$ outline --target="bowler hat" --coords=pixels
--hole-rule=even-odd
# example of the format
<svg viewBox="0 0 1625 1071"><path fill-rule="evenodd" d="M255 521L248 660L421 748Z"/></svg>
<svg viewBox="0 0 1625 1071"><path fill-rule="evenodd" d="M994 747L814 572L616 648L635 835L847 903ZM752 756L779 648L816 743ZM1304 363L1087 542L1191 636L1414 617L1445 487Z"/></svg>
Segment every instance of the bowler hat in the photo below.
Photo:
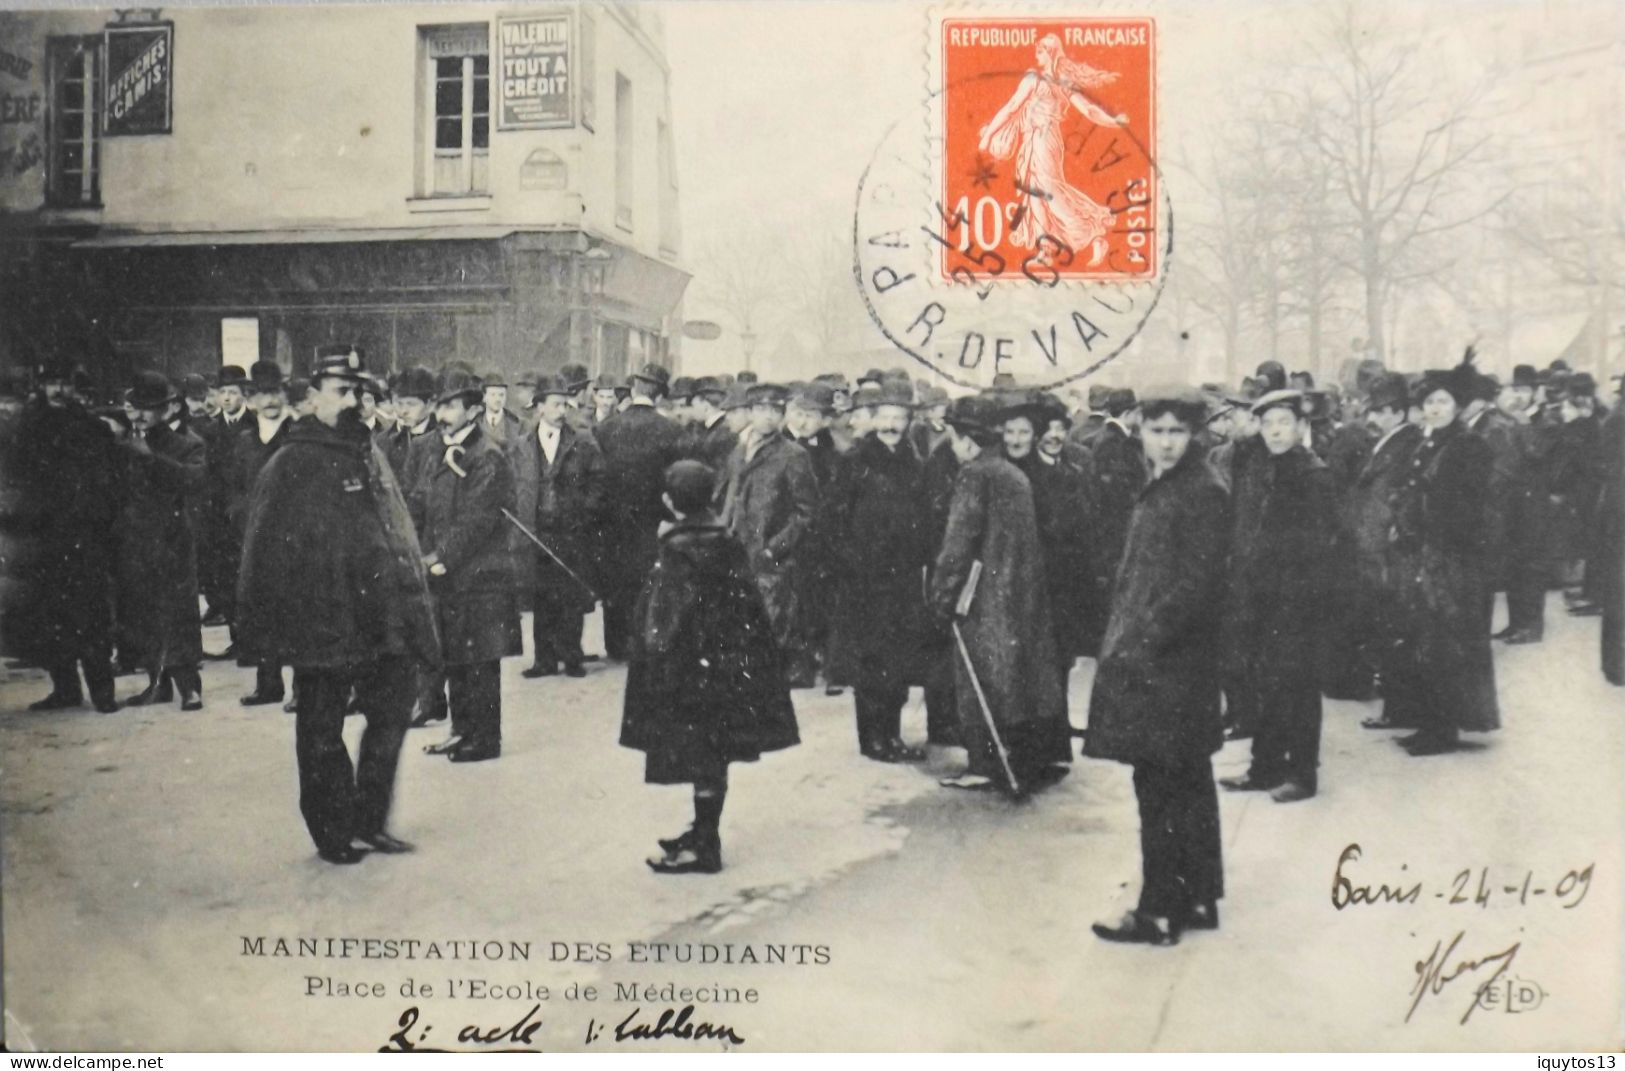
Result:
<svg viewBox="0 0 1625 1071"><path fill-rule="evenodd" d="M701 376L694 381L693 390L693 396L706 396L714 400L718 396L726 396L727 390L715 376Z"/></svg>
<svg viewBox="0 0 1625 1071"><path fill-rule="evenodd" d="M207 396L209 388L206 378L199 373L187 373L181 377L181 390L184 397L194 400L204 400Z"/></svg>
<svg viewBox="0 0 1625 1071"><path fill-rule="evenodd" d="M1584 397L1589 398L1595 398L1597 393L1597 385L1594 377L1588 372L1576 372L1568 378L1567 393L1570 398Z"/></svg>
<svg viewBox="0 0 1625 1071"><path fill-rule="evenodd" d="M652 362L644 365L639 371L632 373L631 378L641 380L659 387L663 391L669 389L671 374L669 370L658 364Z"/></svg>
<svg viewBox="0 0 1625 1071"><path fill-rule="evenodd" d="M978 394L958 398L951 402L945 418L946 422L957 431L984 445L999 438L997 427L1002 403L993 396Z"/></svg>
<svg viewBox="0 0 1625 1071"><path fill-rule="evenodd" d="M468 407L483 403L485 385L479 377L458 369L452 369L447 372L441 385L436 404L441 405L460 398Z"/></svg>
<svg viewBox="0 0 1625 1071"><path fill-rule="evenodd" d="M245 369L237 365L231 364L225 364L218 370L216 380L216 387L229 387L233 386L241 388L246 387L248 379L248 375Z"/></svg>
<svg viewBox="0 0 1625 1071"><path fill-rule="evenodd" d="M1285 368L1279 361L1267 360L1260 363L1255 370L1255 377L1263 380L1265 392L1276 390L1285 389L1287 384L1287 378Z"/></svg>
<svg viewBox="0 0 1625 1071"><path fill-rule="evenodd" d="M1519 364L1514 367L1511 386L1535 388L1539 386L1539 375L1534 366L1527 364Z"/></svg>
<svg viewBox="0 0 1625 1071"><path fill-rule="evenodd" d="M695 378L686 377L676 377L672 382L669 396L674 400L685 400L693 397Z"/></svg>
<svg viewBox="0 0 1625 1071"><path fill-rule="evenodd" d="M1098 411L1103 410L1112 388L1105 384L1097 383L1089 385L1087 395L1087 406L1092 411Z"/></svg>
<svg viewBox="0 0 1625 1071"><path fill-rule="evenodd" d="M865 380L852 395L851 400L852 408L874 407L880 404L881 388L879 383Z"/></svg>
<svg viewBox="0 0 1625 1071"><path fill-rule="evenodd" d="M315 363L310 378L312 384L322 378L337 378L360 382L365 378L365 363L363 350L352 344L325 344L317 347Z"/></svg>
<svg viewBox="0 0 1625 1071"><path fill-rule="evenodd" d="M741 371L735 375L734 380L737 383L748 385L758 382L759 378L756 372L747 369Z"/></svg>
<svg viewBox="0 0 1625 1071"><path fill-rule="evenodd" d="M550 396L572 397L576 392L574 386L563 375L538 377L535 386L535 397L539 402Z"/></svg>
<svg viewBox="0 0 1625 1071"><path fill-rule="evenodd" d="M395 392L397 397L405 398L410 397L429 401L437 396L438 390L434 375L428 368L421 366L413 366L402 374L396 386Z"/></svg>
<svg viewBox="0 0 1625 1071"><path fill-rule="evenodd" d="M72 364L64 358L58 357L48 357L36 367L36 383L54 382L71 383L73 374Z"/></svg>
<svg viewBox="0 0 1625 1071"><path fill-rule="evenodd" d="M879 368L871 368L858 378L856 382L857 387L861 389L864 384L872 382L877 386L885 380L885 375Z"/></svg>
<svg viewBox="0 0 1625 1071"><path fill-rule="evenodd" d="M751 406L768 405L783 408L788 400L789 394L787 388L781 385L772 383L755 383L748 386L746 392L746 404Z"/></svg>
<svg viewBox="0 0 1625 1071"><path fill-rule="evenodd" d="M280 391L284 387L282 369L273 361L260 360L254 363L250 370L248 385L249 393L253 394Z"/></svg>
<svg viewBox="0 0 1625 1071"><path fill-rule="evenodd" d="M478 377L486 388L495 387L505 388L509 385L504 371L499 368L493 368L481 372Z"/></svg>
<svg viewBox="0 0 1625 1071"><path fill-rule="evenodd" d="M578 392L588 386L591 382L591 374L585 365L577 363L570 363L562 366L559 372L559 376L569 388L572 393Z"/></svg>
<svg viewBox="0 0 1625 1071"><path fill-rule="evenodd" d="M733 410L747 407L750 403L748 399L749 385L736 382L729 387L721 407L725 410Z"/></svg>
<svg viewBox="0 0 1625 1071"><path fill-rule="evenodd" d="M1134 391L1130 388L1113 388L1106 397L1103 408L1112 417L1120 417L1135 408L1139 404Z"/></svg>
<svg viewBox="0 0 1625 1071"><path fill-rule="evenodd" d="M949 404L949 397L945 389L939 386L927 384L919 392L917 402L918 408L927 409L937 406Z"/></svg>
<svg viewBox="0 0 1625 1071"><path fill-rule="evenodd" d="M622 377L612 374L600 374L594 384L594 391L624 391L626 387L626 380Z"/></svg>
<svg viewBox="0 0 1625 1071"><path fill-rule="evenodd" d="M879 396L874 404L878 406L893 406L913 409L915 402L914 391L911 383L906 380L893 378L883 382L879 389Z"/></svg>
<svg viewBox="0 0 1625 1071"><path fill-rule="evenodd" d="M125 401L136 409L150 410L162 408L179 399L171 383L162 373L150 369L137 372L132 387L125 393Z"/></svg>
<svg viewBox="0 0 1625 1071"><path fill-rule="evenodd" d="M814 382L801 384L793 393L791 401L796 407L826 414L834 413L834 389L829 383L814 381Z"/></svg>
<svg viewBox="0 0 1625 1071"><path fill-rule="evenodd" d="M293 378L288 380L286 385L287 397L290 404L296 405L306 399L309 394L311 385L310 380L303 378Z"/></svg>
<svg viewBox="0 0 1625 1071"><path fill-rule="evenodd" d="M850 393L851 385L844 374L833 372L820 374L814 378L818 381L827 383L835 390Z"/></svg>
<svg viewBox="0 0 1625 1071"><path fill-rule="evenodd" d="M520 387L529 387L534 388L540 381L543 377L541 373L531 370L524 370L513 377L513 385Z"/></svg>
<svg viewBox="0 0 1625 1071"><path fill-rule="evenodd" d="M1403 413L1409 406L1409 391L1404 376L1396 373L1385 373L1372 382L1369 389L1367 408L1372 411L1391 407Z"/></svg>

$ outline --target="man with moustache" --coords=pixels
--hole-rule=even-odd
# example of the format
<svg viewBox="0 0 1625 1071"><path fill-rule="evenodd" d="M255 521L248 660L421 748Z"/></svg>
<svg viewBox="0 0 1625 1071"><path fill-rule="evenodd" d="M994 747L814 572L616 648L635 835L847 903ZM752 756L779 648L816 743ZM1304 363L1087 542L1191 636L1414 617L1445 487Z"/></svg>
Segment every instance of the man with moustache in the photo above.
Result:
<svg viewBox="0 0 1625 1071"><path fill-rule="evenodd" d="M512 512L516 504L512 461L490 437L482 403L491 395L473 382L446 391L437 401L436 418L440 426L441 462L427 470L407 495L418 532L439 627L449 698L451 733L445 742L424 749L456 763L489 761L501 753L500 659L523 652L509 548L510 525L503 512Z"/></svg>
<svg viewBox="0 0 1625 1071"><path fill-rule="evenodd" d="M859 751L865 757L887 763L917 761L924 753L903 743L900 718L911 685L924 682L930 628L922 583L931 547L923 463L906 438L913 403L907 383L883 385L871 432L851 447L830 490L826 509L836 590L829 671L832 678L853 682Z"/></svg>
<svg viewBox="0 0 1625 1071"><path fill-rule="evenodd" d="M571 385L561 377L541 377L536 386L536 427L508 447L517 489L515 515L546 544L551 556L516 529L511 529L509 539L520 589L531 594L534 661L522 674L531 680L559 673L575 678L585 676L581 640L585 616L595 608L595 592L590 588L593 542L603 525L605 504L605 464L594 437L569 425L568 418Z"/></svg>
<svg viewBox="0 0 1625 1071"><path fill-rule="evenodd" d="M208 479L205 443L182 425L184 405L163 374L144 370L125 396L131 428L118 440L123 453L119 476L126 496L118 522L119 603L124 626L139 648L138 660L148 670L148 687L127 702L132 706L171 701L178 690L183 711L202 709L201 682L198 666L203 656L198 605L198 524Z"/></svg>
<svg viewBox="0 0 1625 1071"><path fill-rule="evenodd" d="M324 353L312 371L311 417L287 428L285 442L261 472L249 509L239 589L239 645L249 660L293 665L297 707L295 729L301 810L321 860L352 865L364 856L356 841L385 854L412 850L386 831L400 749L413 702L413 662L439 663L441 652L424 562L407 507L391 470L356 415L364 373L362 353ZM353 767L341 732L352 692L368 723Z"/></svg>
<svg viewBox="0 0 1625 1071"><path fill-rule="evenodd" d="M235 471L232 481L238 492L228 505L228 515L240 543L245 540L248 510L259 475L272 456L285 442L290 419L281 369L275 362L258 361L250 369L247 391L254 422L244 429L234 451ZM254 690L240 699L241 705L249 707L283 702L285 694L281 665L273 662L255 663L256 677Z"/></svg>

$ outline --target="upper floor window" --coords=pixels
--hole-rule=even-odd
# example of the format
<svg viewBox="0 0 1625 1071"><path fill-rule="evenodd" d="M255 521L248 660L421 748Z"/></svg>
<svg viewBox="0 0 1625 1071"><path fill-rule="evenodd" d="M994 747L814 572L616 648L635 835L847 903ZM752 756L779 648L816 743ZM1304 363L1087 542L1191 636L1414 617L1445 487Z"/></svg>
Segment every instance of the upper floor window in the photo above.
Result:
<svg viewBox="0 0 1625 1071"><path fill-rule="evenodd" d="M100 204L99 174L100 166L100 86L99 38L94 36L50 37L47 43L47 73L50 89L50 112L47 166L47 201L54 206L96 206Z"/></svg>
<svg viewBox="0 0 1625 1071"><path fill-rule="evenodd" d="M487 193L489 186L490 94L488 29L485 24L423 28L425 67L421 78L427 95L425 110L428 127L423 133L426 196L462 196Z"/></svg>
<svg viewBox="0 0 1625 1071"><path fill-rule="evenodd" d="M630 229L633 223L634 172L634 124L632 86L629 79L617 71L615 81L615 187L616 197L615 220L617 225Z"/></svg>

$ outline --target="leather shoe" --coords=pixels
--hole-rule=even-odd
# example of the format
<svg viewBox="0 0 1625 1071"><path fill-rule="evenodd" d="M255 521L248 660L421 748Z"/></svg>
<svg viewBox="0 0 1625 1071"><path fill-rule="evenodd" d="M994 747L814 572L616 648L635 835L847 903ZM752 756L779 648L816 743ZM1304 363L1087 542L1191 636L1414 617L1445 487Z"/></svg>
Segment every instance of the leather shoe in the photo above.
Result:
<svg viewBox="0 0 1625 1071"><path fill-rule="evenodd" d="M203 703L200 692L183 693L180 708L183 711L196 711L203 709Z"/></svg>
<svg viewBox="0 0 1625 1071"><path fill-rule="evenodd" d="M339 846L319 849L317 853L318 857L326 862L338 865L347 865L359 863L367 853L350 845Z"/></svg>
<svg viewBox="0 0 1625 1071"><path fill-rule="evenodd" d="M1514 631L1505 637L1505 642L1509 645L1524 645L1542 642L1543 635L1532 630L1525 629Z"/></svg>
<svg viewBox="0 0 1625 1071"><path fill-rule="evenodd" d="M230 644L227 648L218 653L205 653L204 658L211 661L228 661L236 659L236 648L235 644Z"/></svg>
<svg viewBox="0 0 1625 1071"><path fill-rule="evenodd" d="M1238 740L1251 739L1254 733L1251 729L1238 725L1233 725L1225 728L1223 735L1226 741L1233 741Z"/></svg>
<svg viewBox="0 0 1625 1071"><path fill-rule="evenodd" d="M228 623L223 613L216 611L211 611L208 615L203 618L201 622L202 627L218 627L226 625Z"/></svg>
<svg viewBox="0 0 1625 1071"><path fill-rule="evenodd" d="M1228 791L1242 792L1251 791L1268 791L1278 786L1281 782L1271 779L1259 778L1250 773L1244 775L1219 779L1219 785Z"/></svg>
<svg viewBox="0 0 1625 1071"><path fill-rule="evenodd" d="M899 737L882 742L879 747L881 761L897 763L922 761L925 757L924 750L906 745Z"/></svg>
<svg viewBox="0 0 1625 1071"><path fill-rule="evenodd" d="M449 760L454 763L462 763L486 761L497 759L501 754L500 744L482 744L472 743L464 740L460 745L448 753Z"/></svg>
<svg viewBox="0 0 1625 1071"><path fill-rule="evenodd" d="M380 831L369 835L359 835L355 839L367 845L373 850L383 854L403 854L415 851L415 845L390 835L386 832Z"/></svg>
<svg viewBox="0 0 1625 1071"><path fill-rule="evenodd" d="M553 665L534 664L522 671L522 677L528 679L537 679L558 674L558 667Z"/></svg>
<svg viewBox="0 0 1625 1071"><path fill-rule="evenodd" d="M1602 606L1597 603L1578 604L1568 609L1569 616L1582 617L1602 616L1603 611Z"/></svg>
<svg viewBox="0 0 1625 1071"><path fill-rule="evenodd" d="M1406 745L1407 752L1414 757L1421 757L1445 754L1459 750L1460 745L1458 740L1450 737L1433 736L1423 738L1412 744Z"/></svg>
<svg viewBox="0 0 1625 1071"><path fill-rule="evenodd" d="M100 697L93 698L93 707L96 712L104 714L108 714L116 712L120 709L120 704L110 695Z"/></svg>
<svg viewBox="0 0 1625 1071"><path fill-rule="evenodd" d="M1206 930L1211 931L1219 929L1219 915L1216 901L1208 901L1201 903L1194 903L1189 906L1184 923L1184 930Z"/></svg>
<svg viewBox="0 0 1625 1071"><path fill-rule="evenodd" d="M283 702L285 697L283 693L271 694L264 694L257 691L240 698L240 704L245 707L249 707Z"/></svg>
<svg viewBox="0 0 1625 1071"><path fill-rule="evenodd" d="M1361 724L1362 728L1374 730L1389 730L1407 728L1398 722L1390 720L1384 717L1362 719Z"/></svg>
<svg viewBox="0 0 1625 1071"><path fill-rule="evenodd" d="M437 744L428 745L424 747L424 753L432 755L438 755L449 754L461 746L466 738L460 735L454 735Z"/></svg>
<svg viewBox="0 0 1625 1071"><path fill-rule="evenodd" d="M1271 800L1278 803L1287 803L1296 802L1312 798L1316 795L1316 789L1313 785L1303 782L1289 780L1270 791Z"/></svg>
<svg viewBox="0 0 1625 1071"><path fill-rule="evenodd" d="M1171 919L1153 917L1132 909L1115 923L1096 922L1090 927L1097 937L1108 941L1120 943L1139 943L1160 946L1177 945L1180 936Z"/></svg>
<svg viewBox="0 0 1625 1071"><path fill-rule="evenodd" d="M172 683L166 679L157 683L150 683L146 689L126 701L126 706L142 706L157 703L166 703L174 700Z"/></svg>
<svg viewBox="0 0 1625 1071"><path fill-rule="evenodd" d="M563 675L572 678L583 678L587 675L585 669L579 664L573 664L571 665L566 665L563 670Z"/></svg>
<svg viewBox="0 0 1625 1071"><path fill-rule="evenodd" d="M657 873L670 874L695 873L714 874L722 869L719 841L708 844L690 844L663 856L647 858L645 863Z"/></svg>
<svg viewBox="0 0 1625 1071"><path fill-rule="evenodd" d="M408 724L408 728L422 728L436 722L446 721L447 712L443 709L439 711L426 711L416 714Z"/></svg>
<svg viewBox="0 0 1625 1071"><path fill-rule="evenodd" d="M697 833L692 826L676 837L668 838L657 838L657 842L663 851L669 856L693 844Z"/></svg>
<svg viewBox="0 0 1625 1071"><path fill-rule="evenodd" d="M1491 634L1491 640L1505 640L1515 633L1516 630L1510 625L1497 632Z"/></svg>
<svg viewBox="0 0 1625 1071"><path fill-rule="evenodd" d="M81 705L83 701L82 696L65 695L54 691L46 697L29 705L28 709L32 711L47 711L69 709Z"/></svg>

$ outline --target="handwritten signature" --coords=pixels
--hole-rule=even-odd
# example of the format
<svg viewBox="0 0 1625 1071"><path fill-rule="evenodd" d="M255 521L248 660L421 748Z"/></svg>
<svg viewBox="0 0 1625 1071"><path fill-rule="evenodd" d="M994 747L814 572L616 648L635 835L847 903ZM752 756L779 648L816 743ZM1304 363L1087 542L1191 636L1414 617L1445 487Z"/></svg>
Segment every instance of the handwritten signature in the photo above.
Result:
<svg viewBox="0 0 1625 1071"><path fill-rule="evenodd" d="M1465 939L1465 931L1460 931L1447 943L1437 941L1426 959L1417 961L1414 968L1416 980L1411 990L1413 1001L1404 1019L1408 1023L1425 997L1439 995L1451 983L1467 975L1474 975L1492 965L1496 966L1494 972L1483 979L1473 992L1473 998L1459 1022L1465 1024L1480 1004L1483 994L1509 971L1521 946L1520 941L1501 951L1473 958L1457 955L1457 948Z"/></svg>
<svg viewBox="0 0 1625 1071"><path fill-rule="evenodd" d="M387 1053L410 1052L451 1052L468 1051L491 1052L542 1052L539 1048L531 1047L534 1034L543 1025L541 1019L533 1019L542 1007L537 1003L511 1026L486 1028L475 1025L464 1026L458 1032L457 1041L464 1045L487 1046L507 1044L505 1048L454 1049L433 1047L424 1044L434 1027L426 1025L419 1030L415 1039L411 1036L417 1028L420 1017L419 1009L415 1006L410 1007L401 1014L397 1024L399 1028L378 1051Z"/></svg>

